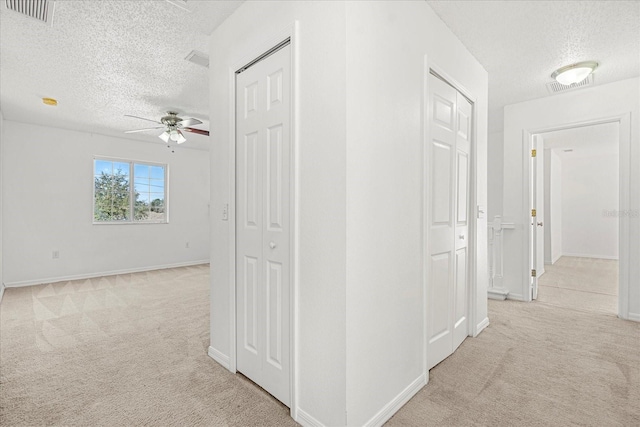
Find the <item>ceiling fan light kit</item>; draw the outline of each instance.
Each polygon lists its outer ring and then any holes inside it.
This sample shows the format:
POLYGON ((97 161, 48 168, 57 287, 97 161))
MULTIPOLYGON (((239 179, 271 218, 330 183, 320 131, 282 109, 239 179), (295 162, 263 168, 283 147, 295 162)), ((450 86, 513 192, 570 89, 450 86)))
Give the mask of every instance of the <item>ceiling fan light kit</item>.
POLYGON ((164 133, 159 136, 164 142, 168 142, 170 140, 176 142, 180 144, 186 141, 186 139, 181 132, 177 129, 174 128, 169 131, 165 131, 164 133))
POLYGON ((125 133, 134 133, 165 128, 164 132, 158 137, 167 144, 171 141, 181 144, 187 141, 183 134, 183 131, 207 136, 210 134, 207 130, 192 128, 191 126, 200 124, 203 122, 194 118, 183 119, 177 116, 177 113, 172 111, 168 111, 166 116, 162 117, 159 122, 154 120, 136 116, 128 115, 124 115, 127 116, 153 122, 162 125, 157 127, 125 131, 125 133))
POLYGON ((594 61, 584 61, 581 62, 562 67, 552 73, 551 77, 558 81, 561 84, 568 86, 579 83, 585 79, 600 65, 594 61))
POLYGON ((169 133, 166 131, 159 135, 158 137, 164 141, 166 143, 170 142, 169 141, 169 133))

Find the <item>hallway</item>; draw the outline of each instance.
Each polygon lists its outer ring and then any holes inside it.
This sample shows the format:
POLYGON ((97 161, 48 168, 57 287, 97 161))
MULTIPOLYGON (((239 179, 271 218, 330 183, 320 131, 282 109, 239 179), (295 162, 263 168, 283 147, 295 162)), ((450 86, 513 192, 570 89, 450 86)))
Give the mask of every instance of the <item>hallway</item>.
POLYGON ((538 278, 538 301, 554 306, 618 315, 618 261, 614 260, 563 256, 554 265, 545 265, 545 273, 538 278))
POLYGON ((640 425, 640 409, 637 404, 640 399, 640 355, 637 350, 640 345, 640 324, 619 319, 614 316, 559 307, 540 302, 527 303, 509 300, 503 301, 489 300, 490 326, 476 338, 467 339, 454 354, 431 370, 429 384, 411 399, 386 425, 391 426, 420 426, 427 425, 440 426, 552 426, 576 425, 587 426, 640 425))

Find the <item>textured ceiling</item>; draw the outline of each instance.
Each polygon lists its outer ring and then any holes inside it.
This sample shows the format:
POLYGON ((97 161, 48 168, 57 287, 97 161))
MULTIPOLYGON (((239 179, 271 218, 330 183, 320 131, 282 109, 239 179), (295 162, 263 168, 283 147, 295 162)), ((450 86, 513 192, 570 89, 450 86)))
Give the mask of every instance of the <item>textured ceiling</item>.
MULTIPOLYGON (((208 69, 184 60, 193 49, 207 53, 210 33, 240 5, 242 1, 181 1, 189 11, 164 1, 93 1, 56 1, 52 27, 7 9, 2 1, 0 8, 0 107, 6 119, 105 134, 124 136, 123 131, 150 127, 152 123, 125 117, 129 114, 158 120, 169 108, 178 111, 183 118, 195 117, 206 123, 195 127, 208 129, 209 96, 208 69), (59 102, 58 107, 48 107, 41 102, 42 96, 56 98, 59 102)), ((208 149, 208 137, 187 133, 190 148, 208 149)), ((157 135, 161 132, 147 132, 126 137, 160 143, 157 135)))
POLYGON ((640 2, 636 1, 457 1, 427 1, 433 9, 489 73, 489 133, 503 131, 503 106, 523 101, 549 96, 545 86, 554 70, 562 66, 585 60, 595 60, 601 63, 595 74, 595 86, 640 75, 640 2))
MULTIPOLYGON (((4 9, 4 1, 0 7, 0 107, 6 119, 121 136, 124 130, 148 127, 149 122, 123 117, 128 114, 157 119, 170 109, 175 109, 184 117, 195 117, 206 122, 200 128, 208 129, 208 69, 183 60, 193 49, 208 53, 208 35, 240 5, 243 1, 175 1, 186 4, 188 12, 165 1, 64 1, 56 1, 52 27, 4 9), (40 101, 44 96, 58 99, 59 107, 47 107, 40 101)), ((581 60, 594 59, 600 62, 595 81, 597 85, 640 75, 640 2, 587 1, 453 1, 427 1, 489 73, 490 132, 502 131, 502 109, 505 105, 548 95, 545 86, 552 71, 561 66, 581 60)), ((208 149, 208 138, 188 133, 189 147, 208 149)), ((128 135, 128 137, 161 143, 154 132, 128 135)))

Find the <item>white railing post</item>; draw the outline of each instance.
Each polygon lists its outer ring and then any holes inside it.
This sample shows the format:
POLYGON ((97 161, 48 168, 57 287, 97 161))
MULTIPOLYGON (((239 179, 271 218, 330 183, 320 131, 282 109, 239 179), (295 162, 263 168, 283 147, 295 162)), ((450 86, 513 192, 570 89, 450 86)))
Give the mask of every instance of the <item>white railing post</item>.
POLYGON ((504 254, 503 247, 503 231, 506 229, 511 229, 515 228, 513 223, 504 223, 501 216, 496 215, 491 223, 489 223, 489 272, 490 276, 488 294, 489 298, 502 300, 506 299, 509 291, 504 288, 503 283, 503 259, 504 254))

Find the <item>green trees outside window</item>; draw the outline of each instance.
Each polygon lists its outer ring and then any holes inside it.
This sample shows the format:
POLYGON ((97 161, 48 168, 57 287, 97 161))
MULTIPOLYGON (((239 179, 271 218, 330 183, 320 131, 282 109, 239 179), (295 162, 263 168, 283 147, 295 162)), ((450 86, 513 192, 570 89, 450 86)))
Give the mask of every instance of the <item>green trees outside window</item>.
POLYGON ((95 158, 94 163, 94 222, 149 222, 158 223, 167 222, 166 207, 166 165, 139 163, 95 158))

